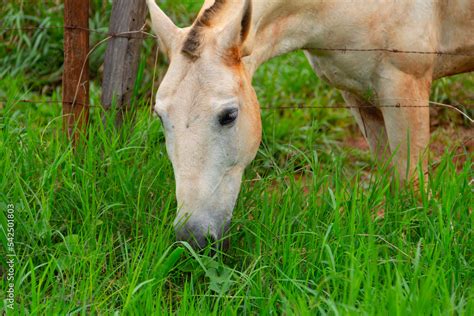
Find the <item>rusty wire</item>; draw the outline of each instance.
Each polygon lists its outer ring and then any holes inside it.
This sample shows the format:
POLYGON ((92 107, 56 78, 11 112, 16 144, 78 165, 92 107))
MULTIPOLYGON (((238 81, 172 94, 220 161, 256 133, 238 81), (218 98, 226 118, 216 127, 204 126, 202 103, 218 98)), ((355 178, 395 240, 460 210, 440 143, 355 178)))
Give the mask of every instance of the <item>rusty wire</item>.
POLYGON ((147 32, 139 30, 136 32, 112 33, 95 29, 86 28, 75 26, 66 26, 62 25, 60 26, 56 26, 34 27, 14 27, 0 28, 0 31, 12 32, 13 31, 27 31, 40 30, 59 29, 78 30, 85 31, 98 34, 105 35, 112 38, 120 37, 121 38, 139 38, 143 39, 150 38, 156 38, 156 36, 147 32), (144 36, 141 37, 137 37, 135 33, 140 33, 144 36), (124 34, 129 33, 131 34, 124 34))
MULTIPOLYGON (((260 107, 260 109, 265 110, 275 110, 273 111, 292 109, 309 109, 332 109, 371 108, 445 108, 448 106, 456 109, 461 112, 463 107, 465 109, 474 109, 474 105, 463 105, 462 108, 439 103, 428 101, 429 105, 401 105, 400 103, 394 104, 369 105, 359 106, 340 105, 324 106, 323 105, 317 106, 296 105, 292 106, 268 106, 260 107)), ((5 103, 10 102, 15 103, 48 104, 60 104, 64 102, 61 100, 33 100, 27 99, 9 100, 4 98, 0 98, 0 103, 5 103)), ((100 107, 98 106, 93 106, 89 105, 89 107, 100 107)), ((81 105, 77 101, 76 104, 81 105)))
MULTIPOLYGON (((471 53, 467 52, 445 51, 428 51, 406 50, 402 50, 394 48, 370 48, 364 49, 360 48, 340 47, 314 47, 313 50, 322 51, 329 51, 345 53, 350 52, 382 52, 398 54, 410 54, 433 55, 463 56, 474 56, 474 52, 471 53)), ((137 38, 136 34, 124 34, 127 33, 132 33, 134 32, 112 33, 95 29, 73 26, 55 25, 57 26, 23 27, 10 27, 0 28, 0 31, 8 31, 6 32, 17 31, 46 30, 53 29, 75 29, 105 35, 109 37, 137 38)), ((143 35, 142 39, 149 38, 158 38, 154 35, 142 30, 138 30, 134 33, 139 33, 143 35)))

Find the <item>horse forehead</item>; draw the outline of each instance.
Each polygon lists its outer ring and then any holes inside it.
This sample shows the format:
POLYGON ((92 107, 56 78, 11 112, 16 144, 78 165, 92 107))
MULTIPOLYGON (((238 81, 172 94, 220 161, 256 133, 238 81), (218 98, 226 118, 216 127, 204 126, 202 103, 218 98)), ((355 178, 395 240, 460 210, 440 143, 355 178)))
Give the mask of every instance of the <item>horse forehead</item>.
POLYGON ((176 56, 171 62, 164 78, 164 82, 179 84, 196 80, 205 82, 213 79, 220 75, 225 71, 222 60, 216 54, 211 52, 205 57, 193 62, 183 56, 176 56))
POLYGON ((214 107, 228 99, 236 97, 240 80, 236 77, 236 73, 222 62, 222 59, 214 54, 205 52, 201 58, 193 62, 189 62, 189 59, 183 56, 178 56, 171 62, 167 72, 158 90, 156 108, 163 113, 167 113, 172 117, 179 118, 187 117, 190 112, 200 111, 204 113, 215 111, 214 107))
POLYGON ((173 97, 186 98, 186 95, 191 95, 195 98, 204 95, 213 95, 228 94, 232 91, 237 79, 232 71, 212 60, 208 61, 204 61, 197 63, 191 67, 185 64, 170 68, 160 86, 159 93, 163 98, 173 97))

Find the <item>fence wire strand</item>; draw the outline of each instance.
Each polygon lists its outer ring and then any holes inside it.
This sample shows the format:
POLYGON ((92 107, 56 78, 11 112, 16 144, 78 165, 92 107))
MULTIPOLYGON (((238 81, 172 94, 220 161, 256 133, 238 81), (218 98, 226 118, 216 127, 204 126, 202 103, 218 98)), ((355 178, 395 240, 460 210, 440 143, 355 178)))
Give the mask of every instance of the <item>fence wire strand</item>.
POLYGON ((14 27, 0 28, 0 31, 12 32, 13 31, 26 31, 43 30, 58 29, 79 30, 104 35, 113 38, 119 37, 124 38, 143 38, 141 39, 150 38, 157 38, 156 36, 148 32, 145 32, 143 28, 139 30, 135 31, 116 33, 111 33, 106 31, 102 31, 97 29, 93 29, 75 26, 67 26, 63 25, 59 26, 60 25, 56 26, 32 27, 14 27), (142 37, 138 37, 134 34, 141 33, 142 37))
MULTIPOLYGON (((469 121, 473 125, 474 120, 465 112, 461 108, 454 106, 433 101, 429 101, 429 105, 411 105, 389 104, 362 106, 337 105, 327 106, 307 106, 303 105, 287 106, 264 106, 259 108, 262 110, 274 111, 287 110, 297 110, 326 109, 345 109, 382 108, 447 108, 456 111, 469 121)), ((0 103, 4 104, 10 102, 16 103, 37 104, 60 104, 65 103, 61 100, 35 100, 21 99, 13 101, 6 99, 0 99, 0 103)), ((463 105, 462 108, 470 110, 474 109, 474 105, 463 105)), ((102 106, 86 105, 91 108, 102 108, 102 106)), ((84 104, 80 104, 76 101, 72 101, 73 104, 84 106, 84 104)))
MULTIPOLYGON (((428 51, 404 50, 393 48, 367 48, 365 49, 361 48, 339 47, 314 47, 313 49, 319 51, 329 51, 345 53, 350 52, 382 52, 400 54, 410 54, 433 55, 463 56, 467 57, 470 56, 474 56, 474 52, 439 51, 428 51)), ((47 30, 52 29, 61 29, 80 30, 104 35, 109 37, 138 38, 134 35, 139 32, 143 37, 143 39, 148 38, 158 38, 149 32, 145 32, 143 27, 141 30, 119 33, 112 33, 95 29, 86 28, 75 26, 55 25, 57 26, 21 27, 8 27, 0 28, 0 30, 8 32, 15 31, 47 30)))

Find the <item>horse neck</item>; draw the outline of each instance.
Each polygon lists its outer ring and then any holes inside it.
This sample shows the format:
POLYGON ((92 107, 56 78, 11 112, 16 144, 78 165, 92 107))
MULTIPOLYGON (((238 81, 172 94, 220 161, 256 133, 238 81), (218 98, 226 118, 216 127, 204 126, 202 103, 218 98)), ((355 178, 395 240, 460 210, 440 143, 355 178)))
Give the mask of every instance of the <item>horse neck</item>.
POLYGON ((328 1, 303 0, 253 0, 252 26, 249 37, 244 45, 244 51, 251 53, 245 60, 251 73, 263 63, 272 58, 293 51, 303 48, 310 44, 313 45, 322 39, 322 30, 317 28, 314 23, 319 17, 322 11, 327 5, 328 1))

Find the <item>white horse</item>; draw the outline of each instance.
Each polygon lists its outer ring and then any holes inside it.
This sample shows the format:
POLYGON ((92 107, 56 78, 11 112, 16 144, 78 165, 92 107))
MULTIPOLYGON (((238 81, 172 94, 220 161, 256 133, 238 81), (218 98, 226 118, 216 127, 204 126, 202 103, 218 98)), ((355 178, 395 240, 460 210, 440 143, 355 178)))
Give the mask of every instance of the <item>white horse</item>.
POLYGON ((429 143, 429 95, 432 81, 441 77, 474 70, 474 0, 468 0, 258 0, 206 0, 198 17, 191 27, 178 29, 153 0, 147 0, 152 20, 153 29, 170 61, 169 69, 158 90, 154 110, 161 119, 165 130, 167 151, 174 168, 178 209, 175 228, 178 239, 192 242, 195 246, 203 247, 211 240, 221 239, 230 222, 234 206, 239 192, 244 169, 254 159, 261 140, 261 125, 259 105, 252 84, 252 77, 258 66, 275 56, 302 49, 319 76, 341 90, 375 156, 382 160, 391 155, 402 180, 412 175, 419 160, 426 161, 423 153, 429 143), (403 53, 399 51, 446 52, 455 54, 403 53), (347 48, 346 53, 321 48, 347 48))

